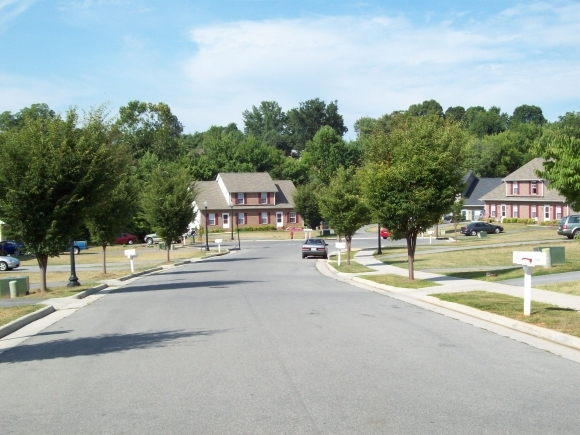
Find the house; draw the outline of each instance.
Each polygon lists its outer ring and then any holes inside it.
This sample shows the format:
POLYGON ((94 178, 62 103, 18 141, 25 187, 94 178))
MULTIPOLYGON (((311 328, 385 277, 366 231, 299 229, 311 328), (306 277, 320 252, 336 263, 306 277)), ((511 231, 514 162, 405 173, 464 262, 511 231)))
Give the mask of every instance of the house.
POLYGON ((485 194, 480 198, 485 204, 486 216, 500 221, 504 218, 529 218, 534 219, 538 222, 559 220, 564 216, 575 213, 566 202, 565 198, 554 189, 550 189, 548 181, 538 176, 535 170, 543 170, 544 159, 536 158, 504 178, 501 185, 485 194))
POLYGON ((195 226, 205 228, 207 214, 207 224, 208 230, 217 229, 229 230, 236 226, 241 227, 248 226, 257 227, 263 225, 274 226, 278 229, 284 229, 289 226, 302 226, 303 222, 301 218, 294 209, 293 194, 295 187, 291 180, 273 180, 268 173, 219 173, 214 181, 203 181, 197 183, 198 193, 195 207, 201 212, 197 214, 195 226))
POLYGON ((501 178, 478 178, 472 170, 464 178, 465 188, 461 195, 465 202, 462 210, 463 220, 473 221, 478 220, 485 212, 485 204, 480 198, 503 183, 501 178))

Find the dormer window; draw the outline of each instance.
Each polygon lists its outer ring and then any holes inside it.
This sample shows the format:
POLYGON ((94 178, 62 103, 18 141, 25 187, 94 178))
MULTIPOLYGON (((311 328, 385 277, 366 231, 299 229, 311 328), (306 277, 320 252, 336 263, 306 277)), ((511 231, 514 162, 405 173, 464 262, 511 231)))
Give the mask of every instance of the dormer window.
POLYGON ((237 193, 237 199, 236 204, 243 204, 245 203, 244 198, 245 200, 245 196, 244 193, 237 193))
POLYGON ((536 195, 537 193, 537 183, 536 181, 532 181, 531 184, 531 194, 536 195))
POLYGON ((261 192, 260 200, 260 204, 267 204, 268 200, 268 194, 265 192, 261 192))
POLYGON ((513 192, 512 190, 513 195, 518 195, 519 193, 519 185, 518 181, 513 181, 513 192))

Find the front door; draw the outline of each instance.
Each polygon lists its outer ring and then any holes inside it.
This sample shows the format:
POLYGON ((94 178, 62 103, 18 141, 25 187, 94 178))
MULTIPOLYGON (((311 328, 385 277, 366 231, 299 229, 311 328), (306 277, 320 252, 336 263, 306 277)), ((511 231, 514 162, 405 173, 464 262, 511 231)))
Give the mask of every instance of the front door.
POLYGON ((222 226, 224 229, 228 229, 230 227, 229 214, 230 213, 223 213, 222 216, 222 226))
POLYGON ((278 228, 283 227, 283 213, 281 212, 276 212, 276 227, 278 228))

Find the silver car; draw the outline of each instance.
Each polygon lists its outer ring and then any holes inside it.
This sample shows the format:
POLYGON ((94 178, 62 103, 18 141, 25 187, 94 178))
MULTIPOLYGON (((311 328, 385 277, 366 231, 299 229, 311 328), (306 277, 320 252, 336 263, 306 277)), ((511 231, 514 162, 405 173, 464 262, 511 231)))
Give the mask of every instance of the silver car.
POLYGON ((328 244, 322 239, 307 239, 302 246, 302 257, 303 259, 309 256, 321 257, 327 260, 328 256, 328 244))
POLYGON ((18 259, 14 257, 8 256, 0 256, 0 271, 4 271, 11 270, 15 268, 19 267, 20 263, 18 259))
POLYGON ((144 237, 144 241, 149 245, 151 245, 155 243, 158 243, 163 241, 161 237, 157 236, 156 232, 151 234, 149 234, 144 237))

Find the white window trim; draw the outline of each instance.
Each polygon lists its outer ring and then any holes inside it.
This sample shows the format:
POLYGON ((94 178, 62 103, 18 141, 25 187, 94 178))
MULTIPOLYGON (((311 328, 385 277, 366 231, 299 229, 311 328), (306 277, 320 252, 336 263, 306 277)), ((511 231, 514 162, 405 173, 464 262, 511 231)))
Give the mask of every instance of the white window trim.
POLYGON ((506 215, 507 208, 506 204, 501 204, 500 209, 500 215, 502 218, 507 216, 506 215))
POLYGON ((513 204, 515 205, 512 205, 512 216, 515 218, 519 218, 519 208, 517 204, 513 204))
POLYGON ((519 185, 518 181, 513 181, 512 184, 512 194, 515 195, 519 195, 519 185))
POLYGON ((496 217, 496 206, 495 204, 491 204, 491 217, 496 217))
POLYGON ((296 212, 290 212, 289 217, 289 219, 290 223, 297 223, 296 216, 296 212))
POLYGON ((261 192, 260 197, 260 204, 267 204, 268 202, 268 193, 266 192, 261 192))
POLYGON ((208 225, 215 225, 215 213, 209 213, 208 221, 208 225))
POLYGON ((263 224, 268 224, 268 212, 261 212, 260 215, 260 224, 265 225, 263 224))
POLYGON ((533 195, 537 195, 538 189, 537 183, 536 181, 532 181, 531 183, 530 190, 530 194, 533 195), (535 193, 534 191, 535 189, 535 193))
POLYGON ((562 206, 558 206, 560 205, 556 206, 556 212, 555 210, 556 215, 556 217, 555 215, 556 220, 560 220, 562 217, 562 206))
POLYGON ((551 212, 550 208, 552 208, 548 205, 544 205, 544 220, 547 221, 551 220, 550 212, 551 212))
POLYGON ((245 203, 245 197, 244 193, 237 193, 237 199, 236 204, 239 205, 244 205, 245 203))
POLYGON ((531 218, 537 218, 537 207, 536 205, 532 205, 531 208, 531 218))

